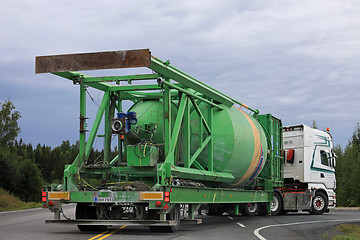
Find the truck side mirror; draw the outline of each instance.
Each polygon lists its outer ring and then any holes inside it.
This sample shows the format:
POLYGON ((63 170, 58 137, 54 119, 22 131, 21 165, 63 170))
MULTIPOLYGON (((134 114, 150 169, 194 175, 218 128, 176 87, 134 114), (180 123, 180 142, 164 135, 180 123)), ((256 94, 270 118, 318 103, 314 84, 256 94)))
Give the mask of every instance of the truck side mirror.
POLYGON ((294 163, 294 156, 295 154, 294 149, 288 149, 286 156, 286 162, 292 164, 294 163))

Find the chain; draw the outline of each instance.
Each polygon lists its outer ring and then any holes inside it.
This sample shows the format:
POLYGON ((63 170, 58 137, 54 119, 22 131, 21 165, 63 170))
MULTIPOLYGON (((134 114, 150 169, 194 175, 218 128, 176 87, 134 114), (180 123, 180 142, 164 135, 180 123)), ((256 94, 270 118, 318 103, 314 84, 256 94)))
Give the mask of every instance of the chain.
POLYGON ((67 217, 63 211, 63 210, 61 207, 60 212, 66 220, 72 220, 68 217, 67 217))

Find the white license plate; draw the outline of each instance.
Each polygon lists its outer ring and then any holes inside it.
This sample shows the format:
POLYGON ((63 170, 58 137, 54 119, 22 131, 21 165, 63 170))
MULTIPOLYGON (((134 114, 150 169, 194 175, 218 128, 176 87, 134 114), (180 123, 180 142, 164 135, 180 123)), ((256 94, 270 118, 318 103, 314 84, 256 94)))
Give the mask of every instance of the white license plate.
POLYGON ((95 202, 98 203, 105 203, 114 202, 113 198, 111 197, 97 197, 96 199, 95 197, 95 202))

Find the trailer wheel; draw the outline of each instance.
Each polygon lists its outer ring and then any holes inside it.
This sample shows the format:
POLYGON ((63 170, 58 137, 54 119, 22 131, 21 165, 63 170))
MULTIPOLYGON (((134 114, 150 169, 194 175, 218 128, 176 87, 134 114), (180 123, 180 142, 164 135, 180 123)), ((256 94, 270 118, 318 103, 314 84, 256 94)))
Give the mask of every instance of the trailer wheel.
POLYGON ((242 209, 242 214, 248 216, 255 216, 257 213, 259 209, 259 204, 257 203, 246 203, 248 204, 243 204, 242 209))
POLYGON ((150 231, 155 232, 177 232, 180 228, 180 209, 179 204, 176 204, 173 208, 170 213, 167 214, 167 220, 175 220, 176 224, 177 225, 171 226, 149 226, 150 230, 150 231))
POLYGON ((271 215, 275 216, 279 214, 283 207, 282 200, 280 194, 278 192, 274 192, 273 201, 271 203, 271 215))
POLYGON ((310 210, 310 214, 319 215, 323 214, 327 209, 328 208, 327 203, 327 198, 325 194, 321 192, 317 192, 316 191, 315 196, 312 200, 312 205, 310 210))
MULTIPOLYGON (((97 219, 96 211, 96 207, 92 207, 89 203, 77 203, 75 214, 75 218, 78 219, 97 219)), ((96 225, 77 225, 78 229, 81 231, 105 231, 107 227, 106 226, 96 225)))

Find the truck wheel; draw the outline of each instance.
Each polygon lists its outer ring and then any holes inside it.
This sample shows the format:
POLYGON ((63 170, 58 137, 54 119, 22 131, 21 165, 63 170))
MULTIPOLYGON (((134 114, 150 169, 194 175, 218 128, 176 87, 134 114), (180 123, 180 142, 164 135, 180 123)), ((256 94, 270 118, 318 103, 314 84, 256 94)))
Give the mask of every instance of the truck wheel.
POLYGON ((310 214, 319 215, 323 214, 327 209, 328 207, 327 198, 325 194, 321 192, 317 192, 316 191, 315 196, 312 200, 312 205, 310 210, 310 214))
POLYGON ((242 214, 248 216, 255 216, 257 213, 259 209, 259 204, 257 203, 246 203, 248 204, 243 204, 242 210, 242 214))
MULTIPOLYGON (((75 218, 78 219, 97 219, 96 211, 96 207, 92 207, 89 203, 77 203, 75 214, 75 218)), ((96 225, 77 225, 78 229, 81 231, 105 231, 107 227, 106 226, 96 225)))
POLYGON ((173 208, 169 214, 167 214, 167 220, 175 220, 176 225, 172 226, 150 226, 150 231, 155 232, 177 232, 180 228, 180 209, 179 204, 176 204, 173 208))
POLYGON ((271 215, 275 216, 278 215, 283 208, 282 200, 280 194, 278 192, 274 192, 273 201, 271 203, 271 215))

